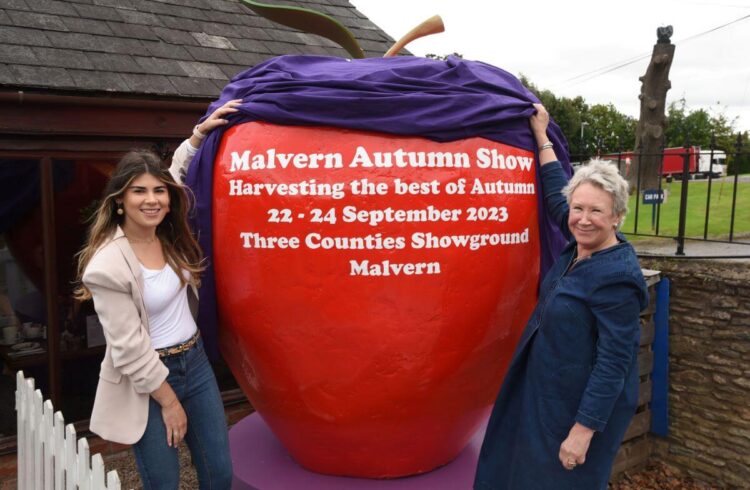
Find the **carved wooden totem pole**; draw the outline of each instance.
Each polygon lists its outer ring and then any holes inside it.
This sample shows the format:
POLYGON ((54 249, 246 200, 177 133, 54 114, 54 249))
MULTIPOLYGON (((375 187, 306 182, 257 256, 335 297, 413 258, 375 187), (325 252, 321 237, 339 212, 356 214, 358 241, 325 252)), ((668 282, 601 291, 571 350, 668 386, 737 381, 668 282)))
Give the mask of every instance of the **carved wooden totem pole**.
POLYGON ((673 30, 672 26, 657 28, 658 41, 654 47, 651 60, 645 75, 639 78, 642 83, 641 93, 639 97, 641 104, 640 116, 636 131, 636 157, 628 177, 631 189, 635 190, 640 174, 640 189, 646 189, 658 187, 658 182, 660 177, 661 151, 663 144, 666 125, 665 108, 666 93, 672 87, 668 77, 674 53, 675 47, 670 41, 673 30))

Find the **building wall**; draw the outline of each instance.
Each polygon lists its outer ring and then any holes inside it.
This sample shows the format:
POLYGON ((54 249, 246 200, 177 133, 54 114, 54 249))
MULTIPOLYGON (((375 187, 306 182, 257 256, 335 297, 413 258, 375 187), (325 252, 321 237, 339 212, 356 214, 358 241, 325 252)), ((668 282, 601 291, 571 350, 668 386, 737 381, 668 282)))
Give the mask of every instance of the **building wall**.
POLYGON ((653 457, 677 467, 692 477, 719 486, 731 488, 750 488, 750 262, 666 260, 641 260, 642 267, 659 270, 671 281, 670 307, 669 366, 669 434, 667 438, 653 437, 653 457))

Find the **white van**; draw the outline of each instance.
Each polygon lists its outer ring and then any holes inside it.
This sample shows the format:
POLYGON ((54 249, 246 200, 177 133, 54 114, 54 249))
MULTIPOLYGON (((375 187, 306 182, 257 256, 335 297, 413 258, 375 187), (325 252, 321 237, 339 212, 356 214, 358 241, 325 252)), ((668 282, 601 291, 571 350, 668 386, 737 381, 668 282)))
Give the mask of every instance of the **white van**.
POLYGON ((723 177, 726 173, 726 155, 724 151, 718 150, 713 150, 713 166, 711 158, 712 155, 710 151, 702 151, 700 154, 698 164, 698 169, 695 175, 696 178, 707 178, 710 173, 714 177, 723 177))

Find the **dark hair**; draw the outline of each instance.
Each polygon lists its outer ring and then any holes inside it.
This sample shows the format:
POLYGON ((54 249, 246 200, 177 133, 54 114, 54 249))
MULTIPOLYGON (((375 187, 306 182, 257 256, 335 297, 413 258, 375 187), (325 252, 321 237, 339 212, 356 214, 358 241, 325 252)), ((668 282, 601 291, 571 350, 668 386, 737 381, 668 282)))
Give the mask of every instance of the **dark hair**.
POLYGON ((182 284, 189 283, 199 285, 200 273, 204 270, 200 248, 191 231, 187 219, 192 200, 186 188, 176 182, 160 158, 150 150, 139 149, 131 151, 124 155, 117 165, 104 191, 102 201, 92 219, 87 242, 78 255, 78 264, 77 277, 79 284, 73 295, 80 300, 88 299, 92 296, 81 280, 86 267, 96 252, 107 240, 113 236, 117 227, 123 224, 124 216, 117 214, 118 206, 117 202, 136 178, 144 174, 150 174, 166 184, 170 200, 170 211, 157 227, 156 234, 162 245, 167 262, 177 274, 182 284), (182 271, 187 271, 190 276, 186 279, 182 271))

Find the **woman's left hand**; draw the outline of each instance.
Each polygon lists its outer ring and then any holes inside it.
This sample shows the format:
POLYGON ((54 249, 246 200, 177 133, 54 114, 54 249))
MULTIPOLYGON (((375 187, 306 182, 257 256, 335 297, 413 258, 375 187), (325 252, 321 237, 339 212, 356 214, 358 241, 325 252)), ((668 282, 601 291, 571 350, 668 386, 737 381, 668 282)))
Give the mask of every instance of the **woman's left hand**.
POLYGON ((227 102, 210 114, 197 128, 202 134, 206 135, 216 127, 228 124, 227 116, 238 111, 237 107, 242 104, 242 99, 235 99, 227 102))
POLYGON ((207 134, 216 128, 225 125, 229 123, 227 117, 232 114, 238 112, 237 107, 242 104, 242 99, 235 99, 227 102, 213 112, 201 123, 195 128, 199 134, 195 133, 189 137, 189 142, 193 147, 198 148, 207 134))
POLYGON ((593 430, 578 423, 571 428, 567 438, 562 443, 560 447, 559 456, 560 461, 565 469, 569 470, 573 470, 576 466, 581 465, 585 462, 588 449, 595 430, 593 430))

